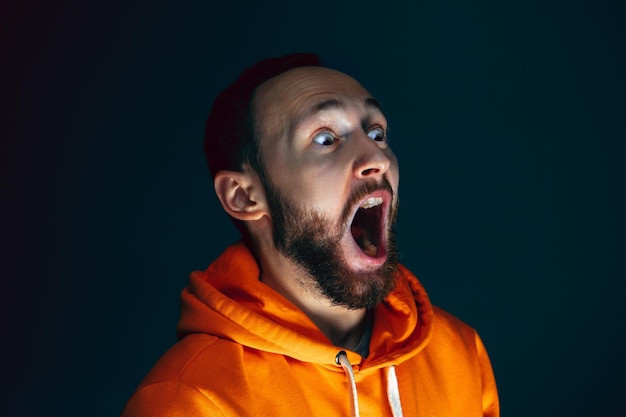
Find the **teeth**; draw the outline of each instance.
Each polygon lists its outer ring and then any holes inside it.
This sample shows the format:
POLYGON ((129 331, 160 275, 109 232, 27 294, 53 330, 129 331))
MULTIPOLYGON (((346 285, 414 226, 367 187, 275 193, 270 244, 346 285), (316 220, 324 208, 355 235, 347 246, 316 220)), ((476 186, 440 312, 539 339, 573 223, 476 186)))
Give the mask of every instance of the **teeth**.
POLYGON ((365 201, 361 206, 361 208, 366 209, 381 205, 383 201, 382 197, 371 197, 365 201))

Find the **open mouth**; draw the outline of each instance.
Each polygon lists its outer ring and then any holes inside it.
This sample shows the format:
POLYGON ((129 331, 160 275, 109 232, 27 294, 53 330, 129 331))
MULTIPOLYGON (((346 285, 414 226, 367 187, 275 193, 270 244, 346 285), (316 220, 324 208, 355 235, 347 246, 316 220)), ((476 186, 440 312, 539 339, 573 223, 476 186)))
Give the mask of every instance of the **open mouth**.
POLYGON ((384 210, 383 198, 379 196, 373 196, 364 200, 358 208, 353 218, 351 226, 351 232, 354 239, 357 244, 365 254, 371 257, 376 257, 381 255, 383 251, 383 245, 382 226, 383 222, 384 210))

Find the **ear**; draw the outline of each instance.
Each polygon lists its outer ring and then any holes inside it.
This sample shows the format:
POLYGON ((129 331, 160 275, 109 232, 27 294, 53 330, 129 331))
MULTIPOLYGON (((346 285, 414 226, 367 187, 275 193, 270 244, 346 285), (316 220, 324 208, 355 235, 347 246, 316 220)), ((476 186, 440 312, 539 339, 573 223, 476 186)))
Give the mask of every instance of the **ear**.
POLYGON ((269 215, 267 208, 263 187, 257 174, 249 168, 242 171, 231 171, 223 170, 216 173, 214 180, 214 184, 215 190, 223 208, 229 215, 238 220, 247 221, 258 220, 265 215, 269 215))

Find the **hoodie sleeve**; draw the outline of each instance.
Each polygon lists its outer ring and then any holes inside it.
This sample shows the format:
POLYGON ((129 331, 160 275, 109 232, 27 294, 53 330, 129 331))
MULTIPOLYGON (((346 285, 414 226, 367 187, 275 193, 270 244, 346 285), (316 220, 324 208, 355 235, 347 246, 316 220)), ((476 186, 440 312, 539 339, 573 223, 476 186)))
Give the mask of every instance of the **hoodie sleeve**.
POLYGON ((495 379, 491 363, 483 343, 481 339, 477 333, 475 333, 475 340, 480 367, 482 386, 482 393, 483 415, 486 417, 500 417, 500 412, 499 401, 495 379))
POLYGON ((134 393, 126 405, 126 406, 120 417, 191 417, 224 416, 224 414, 216 407, 214 403, 201 392, 192 387, 177 381, 165 381, 144 386, 134 393))

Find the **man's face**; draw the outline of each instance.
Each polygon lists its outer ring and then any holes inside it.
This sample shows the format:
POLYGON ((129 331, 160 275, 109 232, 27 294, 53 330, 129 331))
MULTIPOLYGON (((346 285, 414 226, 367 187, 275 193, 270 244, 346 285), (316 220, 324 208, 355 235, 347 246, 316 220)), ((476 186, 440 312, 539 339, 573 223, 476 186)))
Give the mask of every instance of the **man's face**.
POLYGON ((263 84, 257 91, 254 103, 255 119, 260 140, 259 147, 265 171, 263 175, 273 228, 273 236, 276 247, 305 273, 304 285, 313 284, 335 304, 355 309, 373 307, 393 288, 397 262, 393 226, 397 204, 398 172, 397 160, 386 143, 387 121, 374 99, 359 83, 344 74, 324 68, 308 67, 289 71, 263 84))

